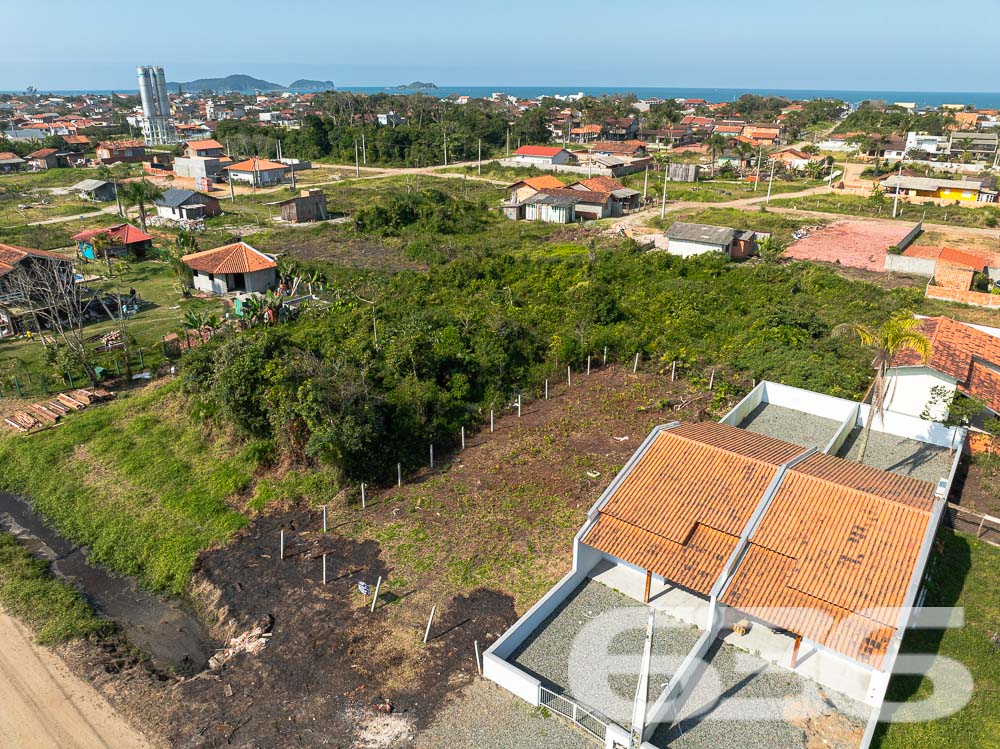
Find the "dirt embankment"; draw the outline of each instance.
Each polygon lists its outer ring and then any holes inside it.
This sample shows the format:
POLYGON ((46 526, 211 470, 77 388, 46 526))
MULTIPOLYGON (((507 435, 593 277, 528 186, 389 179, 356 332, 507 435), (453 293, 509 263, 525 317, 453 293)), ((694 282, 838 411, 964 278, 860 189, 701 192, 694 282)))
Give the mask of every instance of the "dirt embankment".
POLYGON ((437 467, 409 477, 402 487, 371 488, 365 511, 354 500, 330 505, 329 533, 323 534, 320 508, 278 508, 256 519, 225 547, 204 552, 198 560, 192 590, 197 608, 213 636, 224 642, 255 628, 267 635, 258 653, 239 653, 223 664, 188 680, 156 673, 144 662, 80 645, 76 661, 106 696, 130 718, 176 747, 330 747, 378 749, 411 745, 415 734, 430 723, 453 696, 476 677, 473 642, 485 649, 568 568, 573 538, 588 509, 653 426, 677 418, 699 418, 708 394, 693 399, 686 383, 611 367, 575 377, 572 389, 553 384, 551 400, 526 400, 520 420, 513 407, 498 415, 494 434, 487 427, 467 437, 467 450, 440 456, 437 467), (359 580, 373 586, 380 575, 386 582, 374 613, 358 589, 359 580), (430 606, 437 606, 428 644, 422 642, 430 606), (285 559, 280 559, 280 531, 285 530, 285 559), (327 560, 327 585, 322 585, 322 554, 327 560))

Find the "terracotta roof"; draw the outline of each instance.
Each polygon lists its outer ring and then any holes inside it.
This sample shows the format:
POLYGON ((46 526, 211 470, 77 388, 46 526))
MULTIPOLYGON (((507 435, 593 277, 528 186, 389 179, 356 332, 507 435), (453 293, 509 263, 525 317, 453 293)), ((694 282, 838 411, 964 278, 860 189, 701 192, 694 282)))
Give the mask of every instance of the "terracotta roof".
POLYGON ((535 156, 546 157, 552 157, 564 150, 560 147, 551 147, 527 145, 519 148, 515 151, 515 155, 535 156))
POLYGON ((19 156, 15 153, 11 152, 0 152, 0 161, 11 161, 15 160, 22 161, 19 156))
MULTIPOLYGON (((877 668, 881 665, 909 587, 931 517, 936 485, 816 452, 786 471, 721 601, 727 604, 877 668)), ((600 509, 596 522, 583 539, 586 544, 696 592, 708 594, 782 465, 804 452, 791 443, 714 422, 682 424, 660 431, 600 509)))
POLYGON ((126 245, 153 240, 154 237, 127 223, 109 227, 82 231, 71 238, 76 241, 88 242, 98 235, 108 234, 115 244, 126 245))
POLYGON ((249 273, 278 267, 273 259, 243 242, 238 242, 213 249, 187 255, 182 258, 183 262, 192 269, 207 273, 218 274, 249 273))
POLYGON ((574 182, 573 185, 580 185, 590 192, 604 192, 611 193, 617 190, 625 189, 623 184, 611 177, 605 176, 600 176, 574 182))
POLYGON ((523 184, 538 190, 546 188, 561 188, 565 186, 559 179, 551 175, 542 175, 542 176, 527 178, 511 185, 512 188, 517 186, 523 184))
POLYGON ((128 148, 145 148, 145 141, 138 139, 131 139, 129 140, 118 140, 104 141, 99 144, 98 148, 110 150, 114 150, 128 148))
POLYGON ((994 412, 1000 413, 1000 338, 948 318, 938 317, 921 320, 921 329, 931 343, 931 357, 925 365, 917 353, 909 351, 900 352, 892 362, 893 366, 926 366, 957 381, 959 390, 965 394, 982 400, 994 412))
POLYGON ((647 143, 637 140, 628 140, 630 141, 612 142, 602 142, 590 144, 589 149, 593 151, 615 154, 632 154, 638 151, 646 148, 647 143))
POLYGON ((57 153, 58 153, 58 149, 52 148, 43 148, 29 154, 28 158, 46 158, 57 153))
POLYGON ((185 143, 186 147, 196 150, 208 150, 217 149, 224 150, 224 146, 215 139, 207 139, 203 140, 192 140, 185 143))
POLYGON ((936 260, 940 255, 944 248, 935 246, 921 246, 911 245, 904 250, 902 254, 907 257, 910 257, 936 260))
POLYGON ((971 287, 975 271, 970 268, 946 264, 942 264, 940 259, 935 267, 934 276, 934 285, 945 288, 954 289, 961 291, 968 291, 971 287))
POLYGON ((70 262, 69 258, 65 256, 50 252, 35 249, 18 247, 4 244, 0 244, 0 276, 7 274, 19 263, 28 257, 43 257, 58 260, 65 262, 70 262))
POLYGON ((898 618, 927 529, 934 498, 935 485, 823 454, 814 454, 788 471, 751 542, 751 549, 722 598, 723 602, 859 660, 879 667, 898 618))
POLYGON ((980 273, 990 263, 984 255, 948 247, 943 247, 938 257, 938 262, 953 265, 970 268, 980 273))
POLYGON ((248 172, 258 171, 287 170, 288 166, 284 164, 254 157, 231 165, 223 168, 233 171, 248 172))
POLYGON ((600 510, 599 520, 584 539, 585 543, 701 593, 707 594, 779 466, 804 451, 799 446, 725 425, 709 422, 683 425, 662 431, 600 510))

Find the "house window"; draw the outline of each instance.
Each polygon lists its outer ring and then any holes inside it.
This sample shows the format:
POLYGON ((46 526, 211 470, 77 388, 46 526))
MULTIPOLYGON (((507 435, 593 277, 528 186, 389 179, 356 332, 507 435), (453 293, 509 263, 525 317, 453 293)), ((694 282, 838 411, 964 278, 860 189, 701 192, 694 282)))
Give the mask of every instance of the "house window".
POLYGON ((208 279, 211 283, 212 282, 216 279, 214 279, 214 275, 213 273, 209 273, 208 275, 208 279))

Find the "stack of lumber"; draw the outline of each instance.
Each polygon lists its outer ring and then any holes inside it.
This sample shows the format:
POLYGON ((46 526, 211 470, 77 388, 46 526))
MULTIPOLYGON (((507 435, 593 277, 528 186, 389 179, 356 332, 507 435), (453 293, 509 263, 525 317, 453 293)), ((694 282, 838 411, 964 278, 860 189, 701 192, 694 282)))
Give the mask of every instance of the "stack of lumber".
POLYGON ((46 424, 51 425, 57 423, 61 417, 71 412, 82 410, 93 404, 113 398, 115 393, 100 388, 90 389, 81 389, 57 394, 54 399, 38 403, 28 404, 24 410, 17 411, 11 417, 3 419, 7 425, 22 432, 27 432, 46 424))

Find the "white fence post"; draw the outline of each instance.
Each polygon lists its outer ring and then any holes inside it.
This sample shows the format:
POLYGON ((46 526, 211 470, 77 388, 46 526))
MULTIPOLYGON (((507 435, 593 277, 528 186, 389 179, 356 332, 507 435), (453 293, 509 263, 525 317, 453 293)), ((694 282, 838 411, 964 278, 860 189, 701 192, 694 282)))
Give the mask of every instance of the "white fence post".
POLYGON ((382 577, 378 576, 377 582, 371 606, 370 613, 374 611, 378 599, 382 577))
POLYGON ((436 606, 432 606, 432 608, 423 639, 423 643, 426 644, 432 624, 436 610, 436 606))

